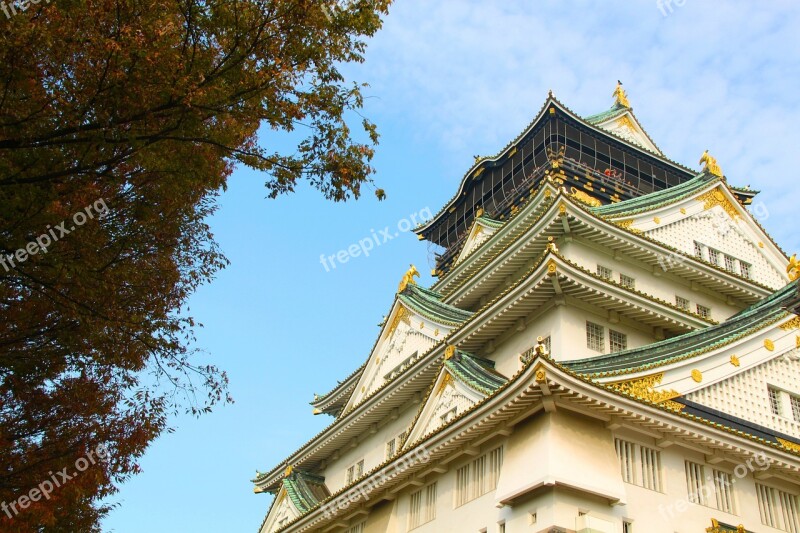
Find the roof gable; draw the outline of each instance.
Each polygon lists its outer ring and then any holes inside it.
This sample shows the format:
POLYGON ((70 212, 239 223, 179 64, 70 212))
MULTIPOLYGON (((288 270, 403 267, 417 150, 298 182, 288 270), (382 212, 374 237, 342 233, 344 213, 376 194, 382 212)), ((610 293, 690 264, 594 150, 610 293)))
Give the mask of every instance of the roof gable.
POLYGON ((774 290, 782 287, 789 279, 786 273, 787 257, 760 225, 753 214, 741 204, 722 178, 703 173, 689 182, 639 198, 593 209, 594 213, 636 232, 641 233, 655 240, 748 279, 752 279, 774 290), (729 265, 725 261, 725 255, 738 260, 729 265), (695 242, 702 244, 700 252, 696 251, 695 242), (722 253, 716 255, 708 249, 722 253))
POLYGON ((589 123, 617 136, 624 140, 662 156, 664 155, 645 131, 633 113, 631 109, 623 106, 619 104, 615 104, 611 109, 605 112, 587 117, 585 120, 589 123))
POLYGON ((470 255, 500 229, 504 224, 503 222, 494 220, 484 215, 482 215, 476 218, 470 231, 464 242, 463 246, 454 263, 455 266, 470 255))
POLYGON ((379 338, 353 391, 342 413, 346 413, 356 405, 379 389, 396 375, 414 363, 436 343, 446 336, 451 330, 469 318, 471 313, 443 303, 439 294, 414 284, 408 284, 397 296, 389 316, 385 322, 379 338))
POLYGON ((494 362, 457 350, 452 345, 447 350, 441 372, 436 379, 412 426, 404 444, 404 448, 444 426, 506 383, 508 379, 494 370, 494 362))

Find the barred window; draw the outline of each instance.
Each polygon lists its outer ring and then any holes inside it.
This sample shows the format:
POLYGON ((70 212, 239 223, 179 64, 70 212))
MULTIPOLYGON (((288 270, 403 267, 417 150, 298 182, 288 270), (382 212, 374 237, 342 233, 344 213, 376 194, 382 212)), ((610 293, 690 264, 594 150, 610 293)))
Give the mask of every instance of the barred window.
POLYGON ((396 452, 399 451, 405 438, 406 434, 405 430, 397 436, 391 439, 386 443, 385 453, 385 458, 388 459, 395 455, 396 452))
POLYGON ((798 504, 798 496, 781 491, 779 491, 779 499, 782 511, 783 525, 783 529, 792 533, 796 533, 800 532, 800 508, 798 504))
POLYGON ((773 488, 764 486, 760 484, 756 484, 757 496, 760 515, 762 523, 768 526, 777 528, 779 523, 778 504, 776 494, 777 491, 773 488))
POLYGON ((793 419, 797 422, 800 422, 800 397, 792 395, 790 397, 793 419))
POLYGON ((687 489, 688 501, 694 503, 703 505, 707 505, 707 495, 705 487, 705 481, 704 466, 690 461, 686 461, 685 465, 687 489))
POLYGON ((662 491, 660 451, 620 439, 615 439, 615 445, 623 481, 656 491, 662 491))
POLYGON ((731 257, 732 256, 725 255, 724 258, 725 265, 725 269, 731 272, 736 272, 735 258, 731 257))
POLYGON ((604 327, 588 321, 586 323, 587 347, 596 351, 603 352, 605 344, 604 335, 604 327))
POLYGON ((702 259, 703 257, 703 250, 704 246, 700 243, 696 241, 694 243, 694 252, 696 257, 702 259))
POLYGON ((431 521, 436 518, 436 498, 437 482, 434 483, 410 495, 410 506, 409 529, 414 528, 431 521))
POLYGON ((740 260, 739 263, 741 275, 746 278, 750 279, 751 277, 751 265, 740 260))
POLYGON ((457 470, 456 475, 455 507, 458 507, 470 501, 470 465, 468 464, 457 470))
POLYGON ((632 289, 635 289, 635 278, 622 274, 620 274, 620 284, 624 287, 632 289))
POLYGON ((496 448, 488 453, 488 461, 487 470, 486 489, 488 491, 492 491, 496 489, 498 483, 503 461, 503 446, 496 448))
POLYGON ((781 404, 780 391, 772 387, 768 387, 768 393, 771 412, 776 415, 782 415, 782 408, 781 404))
POLYGON ((710 262, 716 265, 719 265, 719 252, 713 248, 709 248, 708 250, 709 262, 710 262))
POLYGON ((609 330, 610 348, 611 353, 622 351, 627 349, 627 335, 623 333, 612 330, 609 330))
POLYGON ((716 498, 716 507, 721 511, 733 514, 735 513, 734 504, 734 500, 732 492, 733 486, 733 477, 728 473, 715 470, 713 472, 714 487, 716 498))
POLYGON ((348 529, 348 533, 364 533, 365 525, 366 522, 361 522, 357 524, 352 526, 348 529))
POLYGON ((757 483, 756 487, 760 516, 763 524, 792 533, 800 533, 800 506, 798 502, 798 496, 763 485, 757 483))
POLYGON ((612 269, 609 268, 601 265, 597 265, 597 275, 604 279, 611 280, 613 273, 612 269))
POLYGON ((709 307, 699 304, 696 305, 697 314, 703 318, 709 319, 711 316, 711 310, 709 307))
POLYGON ((689 311, 690 307, 690 300, 676 295, 675 300, 676 298, 676 306, 686 311, 689 311))
POLYGON ((458 507, 496 489, 502 462, 502 447, 498 447, 475 459, 457 470, 456 476, 455 507, 458 507))
POLYGON ((364 471, 364 460, 362 459, 350 466, 347 470, 347 484, 351 483, 362 476, 364 471))

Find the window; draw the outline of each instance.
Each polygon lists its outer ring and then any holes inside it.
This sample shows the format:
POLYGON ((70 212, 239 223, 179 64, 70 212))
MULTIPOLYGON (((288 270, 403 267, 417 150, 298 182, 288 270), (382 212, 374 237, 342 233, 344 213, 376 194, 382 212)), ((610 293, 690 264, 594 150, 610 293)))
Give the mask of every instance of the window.
POLYGON ((467 503, 470 499, 470 465, 468 464, 456 470, 456 489, 454 506, 458 507, 467 503))
POLYGON ((619 439, 615 439, 615 446, 620 465, 620 469, 623 481, 656 491, 662 491, 660 452, 651 448, 619 439))
POLYGON ((598 265, 597 266, 597 275, 604 279, 611 280, 611 279, 613 275, 613 271, 609 268, 604 266, 598 265))
POLYGON ((496 489, 502 462, 502 447, 499 447, 475 459, 457 470, 456 475, 456 486, 454 506, 458 507, 496 489))
POLYGON ((725 269, 729 271, 730 272, 735 273, 736 271, 736 266, 735 262, 736 262, 735 258, 732 257, 727 255, 724 255, 724 257, 725 269))
POLYGON ((633 533, 633 527, 632 522, 627 521, 623 521, 623 527, 622 529, 623 533, 633 533))
POLYGON ((719 265, 719 253, 716 249, 709 248, 708 250, 709 262, 710 262, 716 265, 719 265))
POLYGON ((756 484, 756 488, 761 519, 763 524, 792 533, 800 533, 800 507, 797 496, 769 487, 760 484, 756 484))
POLYGON ((792 533, 798 533, 800 530, 800 509, 798 505, 798 496, 779 491, 779 499, 782 512, 784 529, 792 533))
POLYGON ((620 464, 621 474, 624 482, 635 484, 635 444, 627 442, 620 439, 616 439, 615 442, 617 454, 620 464))
POLYGON ((396 451, 396 439, 394 438, 389 441, 386 444, 385 458, 388 459, 394 456, 394 455, 396 451))
POLYGON ((696 257, 702 259, 703 257, 703 248, 704 248, 702 244, 696 241, 694 243, 694 252, 696 257))
POLYGON ((587 347, 596 351, 603 352, 605 344, 604 335, 604 330, 603 326, 586 321, 587 347))
POLYGON ((640 448, 642 478, 641 476, 641 486, 650 490, 661 491, 660 466, 660 452, 653 449, 642 446, 640 448))
POLYGON ((385 458, 388 459, 394 456, 400 449, 406 436, 406 431, 402 432, 396 437, 388 441, 386 445, 386 454, 385 458))
POLYGON ((770 404, 771 412, 776 415, 781 415, 782 413, 780 393, 776 388, 768 387, 769 402, 770 404))
POLYGON ((631 289, 635 289, 635 278, 622 274, 620 274, 620 284, 624 287, 631 289))
POLYGON ((732 514, 735 514, 734 505, 734 501, 732 492, 733 482, 731 474, 715 470, 713 472, 714 487, 716 498, 716 507, 721 511, 732 514))
POLYGON ((676 295, 675 300, 676 298, 676 306, 686 311, 689 311, 690 307, 690 301, 687 299, 676 295))
POLYGON ((778 513, 778 509, 775 489, 758 484, 756 484, 756 487, 760 514, 762 523, 771 527, 778 527, 779 520, 778 513))
POLYGON ((506 527, 505 522, 501 522, 499 523, 498 524, 498 533, 505 533, 506 531, 506 527))
POLYGON ((348 533, 362 533, 364 532, 365 524, 367 522, 362 522, 353 526, 352 526, 348 529, 348 533))
POLYGON ((622 351, 627 349, 627 336, 626 334, 611 330, 609 330, 610 348, 611 353, 622 351))
POLYGON ((364 461, 365 460, 361 459, 347 469, 347 483, 348 485, 354 481, 362 476, 364 472, 364 461))
POLYGON ((492 491, 496 489, 503 461, 503 447, 498 447, 488 453, 488 463, 487 467, 488 469, 486 483, 486 491, 492 491))
POLYGON ((740 260, 739 263, 741 275, 746 278, 751 278, 751 265, 740 260))
POLYGON ((685 465, 687 489, 688 501, 694 503, 703 505, 707 505, 707 494, 705 486, 705 481, 704 466, 686 460, 685 465))
POLYGON ((711 310, 709 307, 701 305, 702 304, 697 304, 696 306, 697 314, 703 318, 709 319, 711 316, 711 310))
POLYGON ((436 518, 436 497, 437 483, 434 483, 410 495, 410 528, 414 528, 431 521, 436 518))
POLYGON ((790 399, 792 411, 793 418, 796 422, 800 422, 800 397, 792 395, 790 395, 790 399))

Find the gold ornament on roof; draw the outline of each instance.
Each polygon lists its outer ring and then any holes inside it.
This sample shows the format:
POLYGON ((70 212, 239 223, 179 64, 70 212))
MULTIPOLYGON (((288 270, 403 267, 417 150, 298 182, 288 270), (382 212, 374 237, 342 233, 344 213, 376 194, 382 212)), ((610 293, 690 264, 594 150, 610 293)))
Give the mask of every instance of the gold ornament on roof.
POLYGON ((456 352, 456 347, 453 345, 448 345, 445 350, 444 358, 447 360, 451 359, 454 356, 456 352))
POLYGON ((398 293, 402 293, 406 289, 409 284, 416 285, 416 280, 415 282, 414 277, 419 277, 420 275, 418 271, 415 266, 411 264, 409 269, 404 275, 399 285, 398 289, 398 293))
POLYGON ((800 279, 800 262, 797 258, 797 254, 793 254, 790 260, 786 270, 790 280, 793 281, 800 279))
POLYGON ((696 198, 696 200, 704 203, 704 209, 708 210, 714 207, 719 206, 727 213, 734 222, 738 223, 740 216, 736 208, 723 192, 719 186, 711 190, 696 198))
POLYGON ((616 101, 615 103, 627 108, 631 107, 625 91, 622 86, 622 82, 618 80, 616 88, 612 95, 614 96, 616 101))
POLYGON ((544 338, 541 336, 537 336, 537 344, 534 349, 536 356, 545 356, 550 355, 544 342, 544 338))
POLYGON ((731 364, 736 367, 739 367, 740 365, 740 361, 737 355, 731 355, 730 360, 731 364))
POLYGON ((699 162, 700 164, 704 164, 703 170, 708 172, 716 176, 723 177, 723 173, 717 162, 716 158, 712 157, 708 152, 708 150, 705 150, 699 162))
POLYGON ((580 190, 573 186, 570 190, 570 196, 575 199, 582 203, 586 204, 593 207, 598 207, 603 204, 599 200, 580 190))
POLYGON ((289 477, 293 472, 293 468, 290 464, 285 470, 284 475, 284 477, 289 477))
POLYGON ((676 390, 656 390, 655 387, 660 384, 663 378, 663 373, 658 373, 652 375, 620 382, 612 383, 610 385, 620 392, 626 393, 638 398, 646 400, 656 404, 661 404, 670 409, 680 411, 686 406, 672 400, 680 395, 676 390))
POLYGON ((800 453, 800 444, 795 443, 781 438, 776 437, 778 442, 785 448, 789 450, 793 451, 797 453, 800 453))
POLYGON ((548 236, 548 243, 547 247, 551 252, 558 253, 559 251, 555 242, 555 241, 554 237, 550 236, 549 238, 548 236))

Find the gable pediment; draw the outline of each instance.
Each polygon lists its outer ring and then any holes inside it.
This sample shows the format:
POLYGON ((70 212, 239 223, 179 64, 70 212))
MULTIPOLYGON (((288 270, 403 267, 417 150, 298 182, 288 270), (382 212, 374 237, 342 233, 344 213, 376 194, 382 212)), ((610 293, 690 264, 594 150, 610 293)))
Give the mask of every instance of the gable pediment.
POLYGON ((784 254, 758 224, 753 214, 740 204, 722 180, 712 180, 704 187, 699 187, 682 197, 639 207, 629 212, 623 210, 609 216, 616 223, 682 252, 702 259, 741 277, 755 281, 774 290, 781 288, 789 281, 786 271, 788 260, 784 254))
POLYGON ((611 116, 594 124, 596 126, 624 140, 662 156, 663 154, 647 134, 638 121, 630 109, 622 109, 619 113, 611 116))
POLYGON ((300 513, 292 503, 285 488, 281 488, 276 497, 276 499, 269 514, 266 519, 260 533, 270 533, 279 529, 288 523, 299 517, 300 513))
POLYGON ((408 286, 398 294, 391 311, 383 326, 381 333, 353 392, 342 412, 344 413, 365 399, 412 365, 455 327, 462 323, 473 314, 441 302, 441 296, 434 292, 414 284, 408 286))
POLYGON ((452 346, 447 349, 445 361, 440 372, 409 433, 404 445, 405 448, 449 423, 508 381, 506 377, 495 371, 493 362, 456 349, 452 346))
POLYGON ((485 216, 478 216, 475 220, 460 252, 454 264, 458 264, 490 238, 502 226, 501 222, 495 221, 485 216))

